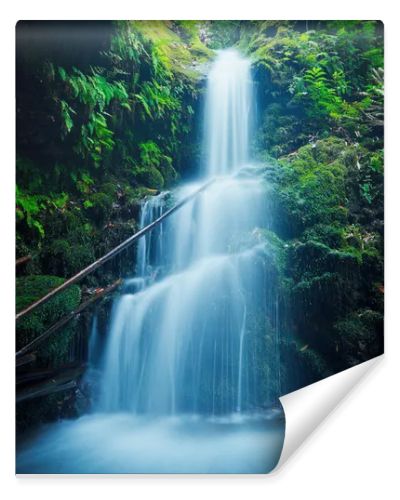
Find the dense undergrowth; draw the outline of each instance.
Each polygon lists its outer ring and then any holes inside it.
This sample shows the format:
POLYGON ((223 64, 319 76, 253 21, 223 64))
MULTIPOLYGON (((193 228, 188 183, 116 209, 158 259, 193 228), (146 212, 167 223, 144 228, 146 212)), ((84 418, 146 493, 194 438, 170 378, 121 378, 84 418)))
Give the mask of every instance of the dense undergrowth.
MULTIPOLYGON (((70 276, 137 230, 140 199, 195 175, 199 162, 203 79, 215 49, 235 45, 252 59, 257 93, 257 129, 253 142, 254 153, 264 168, 275 213, 273 231, 263 233, 266 244, 274 252, 280 318, 255 340, 264 350, 279 329, 282 389, 283 393, 380 354, 383 346, 383 38, 380 22, 221 22, 149 22, 85 23, 42 25, 44 37, 35 36, 36 27, 29 22, 17 25, 17 257, 32 255, 30 262, 18 271, 17 293, 19 306, 28 302, 33 286, 36 292, 70 276)), ((132 274, 131 260, 120 257, 87 280, 82 289, 103 285, 122 275, 132 274)), ((33 337, 48 323, 37 317, 21 327, 17 337, 17 347, 33 337)), ((56 320, 80 300, 79 288, 65 298, 54 317, 52 310, 40 312, 56 320)), ((42 363, 53 362, 49 353, 43 353, 42 363)))
POLYGON ((89 262, 103 250, 103 244, 119 226, 117 238, 131 232, 136 223, 138 202, 144 195, 175 184, 180 176, 195 168, 196 151, 192 151, 196 143, 193 115, 198 104, 202 74, 201 65, 207 61, 212 53, 200 40, 194 24, 189 22, 163 23, 118 22, 97 24, 93 26, 59 24, 57 34, 47 24, 34 28, 29 22, 18 25, 17 108, 17 256, 33 252, 32 270, 68 275, 89 262), (83 36, 86 46, 76 45, 75 31, 83 36), (29 30, 36 30, 48 35, 38 39, 29 30))
POLYGON ((340 22, 268 22, 243 25, 239 44, 253 58, 259 98, 259 133, 254 145, 259 158, 266 166, 266 177, 272 188, 276 213, 273 239, 280 263, 280 319, 283 393, 381 354, 383 347, 383 35, 380 22, 340 22))

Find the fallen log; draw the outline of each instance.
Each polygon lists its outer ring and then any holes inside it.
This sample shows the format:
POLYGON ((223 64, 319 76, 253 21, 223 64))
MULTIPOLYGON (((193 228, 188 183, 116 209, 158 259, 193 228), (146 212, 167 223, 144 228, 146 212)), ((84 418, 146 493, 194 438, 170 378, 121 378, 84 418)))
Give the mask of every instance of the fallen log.
POLYGON ((77 387, 77 383, 73 380, 61 385, 55 385, 43 388, 39 388, 35 391, 29 392, 25 391, 17 396, 16 401, 17 404, 23 401, 36 398, 42 396, 50 395, 51 394, 62 391, 75 388, 77 387))
POLYGON ((79 307, 62 318, 54 324, 42 334, 37 337, 25 346, 19 350, 16 354, 17 359, 23 356, 37 348, 40 345, 51 335, 58 330, 64 326, 73 318, 80 313, 90 305, 101 298, 113 291, 117 289, 122 283, 122 279, 118 279, 117 281, 105 288, 100 290, 96 293, 89 299, 82 303, 79 307))
POLYGON ((39 306, 45 303, 57 294, 64 290, 84 277, 130 246, 137 240, 149 232, 166 218, 184 205, 212 184, 215 180, 214 178, 203 184, 199 189, 198 189, 183 199, 163 214, 157 219, 130 237, 106 254, 57 287, 52 290, 47 294, 24 309, 16 314, 16 321, 39 306))
POLYGON ((17 259, 16 260, 16 267, 17 267, 28 262, 32 259, 32 256, 30 255, 26 255, 28 256, 21 257, 17 259))
POLYGON ((31 353, 20 357, 16 359, 16 367, 24 366, 25 365, 36 361, 36 355, 35 353, 31 353))
POLYGON ((77 386, 76 380, 83 374, 86 368, 86 365, 79 365, 79 366, 65 370, 53 377, 26 387, 16 392, 16 403, 39 397, 48 395, 57 392, 73 388, 77 386))
POLYGON ((40 369, 40 368, 27 371, 22 373, 18 373, 16 377, 16 384, 21 386, 25 384, 36 383, 45 379, 46 380, 54 379, 55 378, 66 373, 75 373, 75 370, 80 370, 82 363, 73 362, 75 363, 70 363, 59 368, 40 369))

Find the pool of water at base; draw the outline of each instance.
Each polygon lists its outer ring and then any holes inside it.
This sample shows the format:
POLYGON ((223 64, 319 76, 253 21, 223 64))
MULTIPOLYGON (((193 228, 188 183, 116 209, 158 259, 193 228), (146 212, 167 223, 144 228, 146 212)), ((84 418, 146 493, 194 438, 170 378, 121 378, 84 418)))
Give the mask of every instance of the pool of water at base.
POLYGON ((127 413, 88 414, 76 420, 66 420, 46 426, 35 433, 26 436, 18 443, 16 471, 21 474, 74 474, 180 473, 266 473, 272 470, 279 460, 284 438, 284 419, 280 408, 261 413, 235 414, 226 416, 212 417, 197 415, 184 415, 165 417, 140 416, 127 413))

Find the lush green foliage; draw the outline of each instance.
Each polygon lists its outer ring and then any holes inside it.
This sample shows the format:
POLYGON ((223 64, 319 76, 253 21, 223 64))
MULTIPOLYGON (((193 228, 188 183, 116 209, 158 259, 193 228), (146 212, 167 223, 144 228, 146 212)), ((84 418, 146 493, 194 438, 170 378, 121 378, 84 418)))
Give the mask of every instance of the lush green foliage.
POLYGON ((182 163, 194 162, 191 147, 194 140, 192 123, 199 89, 200 67, 213 53, 200 41, 197 23, 183 22, 121 22, 110 24, 110 31, 104 30, 103 39, 94 35, 94 43, 87 43, 89 53, 85 55, 83 47, 63 45, 62 51, 52 52, 51 43, 39 48, 22 46, 23 54, 30 54, 30 59, 25 59, 18 78, 17 191, 17 251, 20 255, 33 250, 36 257, 30 269, 41 272, 44 262, 46 271, 68 276, 104 248, 104 225, 115 232, 114 241, 124 225, 126 231, 134 226, 138 202, 148 189, 160 189, 172 185, 178 178, 182 163), (74 221, 68 237, 62 227, 74 221), (110 223, 112 218, 121 220, 120 224, 110 223), (104 192, 104 185, 113 186, 104 192))
POLYGON ((266 176, 275 205, 274 237, 264 235, 268 247, 274 249, 279 272, 281 354, 283 362, 282 381, 284 390, 291 390, 379 354, 383 348, 383 45, 380 22, 285 22, 269 21, 242 26, 238 44, 253 58, 261 118, 258 137, 254 144, 260 159, 266 166, 266 176))
MULTIPOLYGON (((84 106, 87 110, 87 121, 80 125, 80 139, 75 149, 84 158, 89 155, 95 166, 100 166, 103 152, 112 151, 115 144, 113 137, 113 132, 108 128, 107 115, 111 116, 106 111, 112 102, 117 104, 121 107, 130 110, 127 91, 123 83, 118 81, 110 82, 91 67, 92 75, 86 75, 76 68, 72 67, 72 74, 68 75, 64 68, 58 66, 58 73, 62 81, 66 83, 68 93, 71 97, 73 102, 84 106)), ((73 115, 77 114, 73 107, 64 100, 60 100, 64 134, 70 133, 74 124, 73 115)))
POLYGON ((64 193, 57 195, 45 195, 31 194, 23 191, 16 185, 16 214, 17 222, 24 220, 29 228, 35 230, 40 237, 44 237, 45 233, 43 225, 39 220, 41 212, 46 211, 49 213, 53 213, 56 209, 63 209, 66 205, 68 201, 68 194, 64 193))
POLYGON ((266 99, 263 140, 268 143, 271 153, 278 156, 292 151, 309 140, 332 134, 354 142, 376 132, 375 128, 383 125, 383 48, 380 23, 344 21, 340 22, 316 23, 307 32, 296 28, 295 23, 281 23, 258 25, 254 33, 244 36, 248 49, 260 72, 265 75, 266 99))

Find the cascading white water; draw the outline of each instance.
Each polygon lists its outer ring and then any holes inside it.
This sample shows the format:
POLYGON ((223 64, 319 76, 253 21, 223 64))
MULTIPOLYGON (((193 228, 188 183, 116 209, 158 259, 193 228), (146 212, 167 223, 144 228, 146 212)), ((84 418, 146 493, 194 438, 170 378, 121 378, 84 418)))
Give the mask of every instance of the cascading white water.
MULTIPOLYGON (((250 265, 255 259, 257 247, 241 249, 240 244, 256 228, 266 224, 265 195, 260 179, 250 174, 247 163, 249 146, 249 119, 252 87, 249 61, 240 57, 235 50, 220 52, 209 76, 206 109, 206 147, 208 158, 205 168, 207 176, 219 175, 214 185, 142 241, 138 251, 138 275, 150 284, 138 293, 123 295, 114 312, 106 356, 101 409, 108 411, 128 410, 138 413, 161 414, 179 414, 185 412, 205 414, 228 413, 266 404, 257 397, 257 386, 249 357, 253 355, 245 341, 248 302, 253 299, 254 292, 263 293, 257 266, 250 265), (166 277, 154 283, 151 277, 161 269, 166 277)), ((142 226, 160 215, 165 194, 145 202, 142 212, 142 226)), ((177 194, 178 199, 196 186, 187 184, 177 194)))
MULTIPOLYGON (((47 471, 75 472, 68 464, 79 456, 79 472, 263 472, 271 469, 278 459, 283 438, 283 429, 280 423, 273 425, 259 411, 275 400, 277 393, 274 371, 275 349, 268 352, 259 347, 266 325, 266 310, 276 308, 269 289, 259 228, 268 228, 269 223, 264 184, 255 167, 249 164, 249 148, 252 96, 250 63, 233 49, 218 53, 208 77, 205 125, 205 161, 202 178, 218 176, 212 185, 141 240, 137 250, 136 277, 126 282, 124 293, 115 303, 105 351, 100 397, 96 407, 97 414, 84 417, 73 424, 65 424, 42 440, 41 454, 53 456, 40 466, 47 471), (260 380, 260 366, 270 363, 270 378, 260 380)), ((141 225, 145 226, 160 215, 168 202, 168 193, 163 193, 146 201, 142 207, 141 225)), ((185 184, 172 195, 177 201, 197 188, 199 184, 185 184)), ((20 455, 20 469, 34 471, 38 462, 28 465, 30 454, 20 455)))
POLYGON ((247 163, 249 151, 248 145, 249 141, 250 108, 252 101, 252 86, 249 60, 239 56, 235 50, 230 49, 221 52, 209 74, 208 81, 206 111, 206 130, 208 162, 207 171, 210 175, 217 175, 226 174, 247 163))

